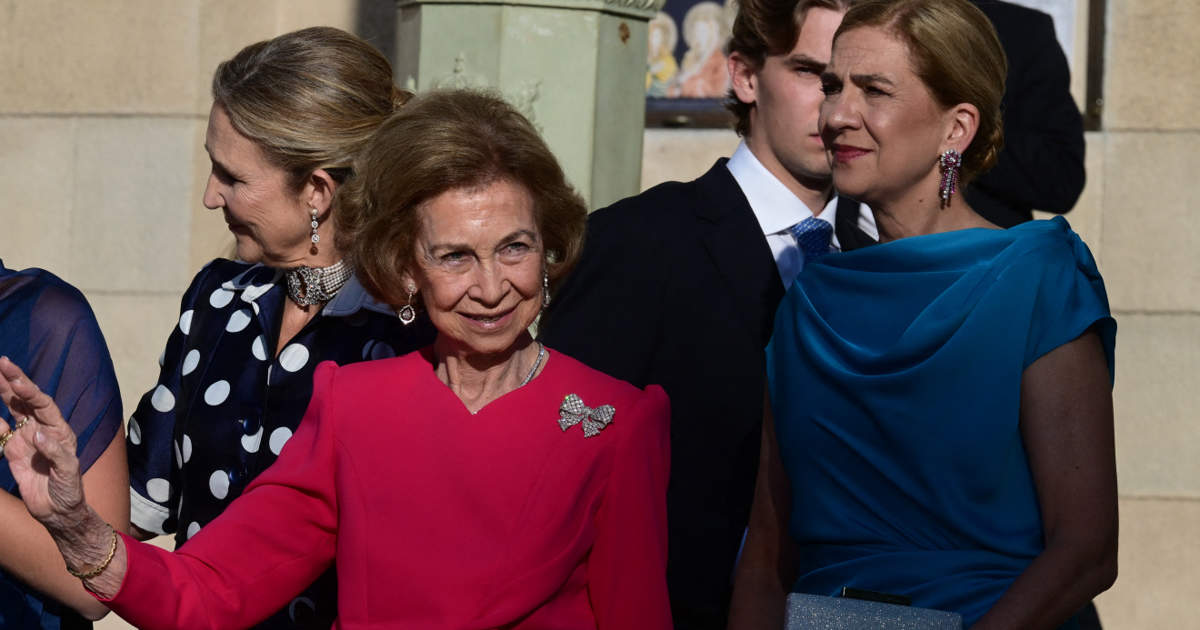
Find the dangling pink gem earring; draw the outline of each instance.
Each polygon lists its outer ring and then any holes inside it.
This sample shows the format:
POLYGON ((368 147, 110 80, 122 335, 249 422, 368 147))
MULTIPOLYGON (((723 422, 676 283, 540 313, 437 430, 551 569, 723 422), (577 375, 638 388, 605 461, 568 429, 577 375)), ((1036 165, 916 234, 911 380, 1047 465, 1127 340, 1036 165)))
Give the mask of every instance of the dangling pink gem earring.
POLYGON ((939 162, 941 176, 939 189, 942 207, 948 206, 951 196, 957 192, 962 161, 962 155, 955 149, 948 149, 940 155, 939 162))

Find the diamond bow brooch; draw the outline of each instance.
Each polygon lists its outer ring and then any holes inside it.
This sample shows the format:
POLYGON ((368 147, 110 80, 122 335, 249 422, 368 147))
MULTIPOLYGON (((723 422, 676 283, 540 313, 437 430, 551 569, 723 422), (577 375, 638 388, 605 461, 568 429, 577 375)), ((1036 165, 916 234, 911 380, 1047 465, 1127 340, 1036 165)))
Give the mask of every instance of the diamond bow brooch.
POLYGON ((583 436, 587 438, 595 436, 611 422, 615 414, 615 408, 611 405, 604 405, 594 408, 588 408, 579 396, 573 393, 565 397, 560 407, 559 426, 565 431, 574 425, 582 423, 583 436))

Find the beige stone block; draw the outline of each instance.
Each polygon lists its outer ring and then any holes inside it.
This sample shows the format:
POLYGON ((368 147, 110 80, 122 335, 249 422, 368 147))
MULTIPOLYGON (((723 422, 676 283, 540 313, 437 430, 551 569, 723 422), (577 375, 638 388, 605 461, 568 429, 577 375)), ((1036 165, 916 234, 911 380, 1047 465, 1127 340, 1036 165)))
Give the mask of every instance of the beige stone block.
POLYGON ((1113 132, 1108 134, 1104 162, 1102 238, 1105 277, 1114 310, 1144 310, 1200 311, 1200 221, 1196 220, 1196 209, 1200 204, 1200 187, 1195 184, 1195 148, 1200 139, 1200 133, 1113 132))
POLYGON ((179 317, 179 304, 185 286, 177 293, 139 294, 90 292, 86 295, 94 310, 110 351, 121 390, 124 415, 128 419, 142 395, 157 383, 159 372, 158 360, 179 317))
POLYGON ((0 117, 0 190, 5 191, 4 209, 0 211, 0 256, 7 267, 14 269, 34 266, 48 269, 69 280, 68 249, 72 203, 71 184, 74 174, 74 149, 75 120, 70 118, 16 118, 0 117))
POLYGON ((188 251, 193 163, 194 120, 185 119, 136 117, 132 118, 88 118, 79 121, 71 237, 70 277, 84 290, 181 293, 190 275, 188 251))
MULTIPOLYGON (((1086 174, 1086 185, 1075 206, 1065 216, 1072 228, 1088 246, 1097 260, 1102 272, 1104 271, 1104 263, 1101 252, 1102 232, 1102 214, 1104 194, 1104 162, 1106 142, 1106 134, 1101 132, 1087 132, 1085 136, 1086 144, 1085 168, 1086 174)), ((1054 214, 1035 210, 1034 215, 1037 219, 1053 218, 1054 214)))
POLYGON ((197 40, 196 0, 105 0, 82 3, 70 0, 17 0, 4 3, 6 16, 0 22, 0 86, 0 112, 55 113, 180 113, 189 111, 194 100, 197 40))
POLYGON ((1195 72, 1195 60, 1200 54, 1200 39, 1194 35, 1200 20, 1200 4, 1192 0, 1109 0, 1108 5, 1106 62, 1104 127, 1110 129, 1195 129, 1200 126, 1200 73, 1195 72))
POLYGON ((277 29, 279 34, 311 26, 331 26, 352 32, 355 30, 358 4, 357 0, 288 0, 279 10, 277 29))
POLYGON ((1200 573, 1194 569, 1200 562, 1200 545, 1194 544, 1200 534, 1200 501, 1171 499, 1125 498, 1120 501, 1119 577, 1113 588, 1097 597, 1096 603, 1104 628, 1111 630, 1138 630, 1152 628, 1196 628, 1195 597, 1200 591, 1200 573))
POLYGON ((642 191, 665 181, 690 181, 705 173, 718 158, 731 156, 741 139, 730 129, 647 129, 644 136, 641 183, 642 191))
POLYGON ((1200 390, 1197 386, 1197 376, 1200 372, 1200 314, 1117 314, 1118 326, 1114 399, 1116 442, 1119 483, 1122 494, 1186 496, 1200 499, 1200 433, 1195 422, 1200 416, 1200 390))

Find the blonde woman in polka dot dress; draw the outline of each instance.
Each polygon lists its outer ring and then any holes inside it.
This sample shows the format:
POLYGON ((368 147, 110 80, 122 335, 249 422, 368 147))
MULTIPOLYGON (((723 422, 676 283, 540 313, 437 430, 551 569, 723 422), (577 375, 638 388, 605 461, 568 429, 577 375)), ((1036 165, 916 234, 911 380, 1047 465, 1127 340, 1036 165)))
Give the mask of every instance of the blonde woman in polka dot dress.
MULTIPOLYGON (((213 164, 202 202, 220 212, 236 240, 238 262, 217 259, 200 271, 182 299, 180 316, 162 355, 159 381, 142 398, 128 425, 132 524, 140 538, 172 533, 180 545, 224 511, 250 481, 272 464, 298 425, 310 399, 315 365, 328 360, 343 364, 404 354, 431 341, 431 329, 423 319, 405 327, 392 308, 368 296, 335 242, 336 190, 352 177, 351 160, 376 127, 407 97, 394 87, 390 65, 380 53, 356 37, 332 28, 311 28, 248 46, 217 68, 212 87, 214 101, 204 144, 213 164)), ((269 628, 328 628, 336 613, 335 575, 330 571, 262 625, 269 628)))

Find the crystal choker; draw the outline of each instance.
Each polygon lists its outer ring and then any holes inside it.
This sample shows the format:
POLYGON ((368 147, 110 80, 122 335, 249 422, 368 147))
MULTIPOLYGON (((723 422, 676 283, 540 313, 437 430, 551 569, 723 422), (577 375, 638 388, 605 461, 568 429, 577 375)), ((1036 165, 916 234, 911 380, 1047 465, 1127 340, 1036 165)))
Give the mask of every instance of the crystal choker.
POLYGON ((330 266, 322 268, 301 267, 285 270, 287 281, 288 297, 295 303, 301 306, 307 306, 327 302, 332 299, 351 277, 352 273, 351 268, 342 260, 330 266))

